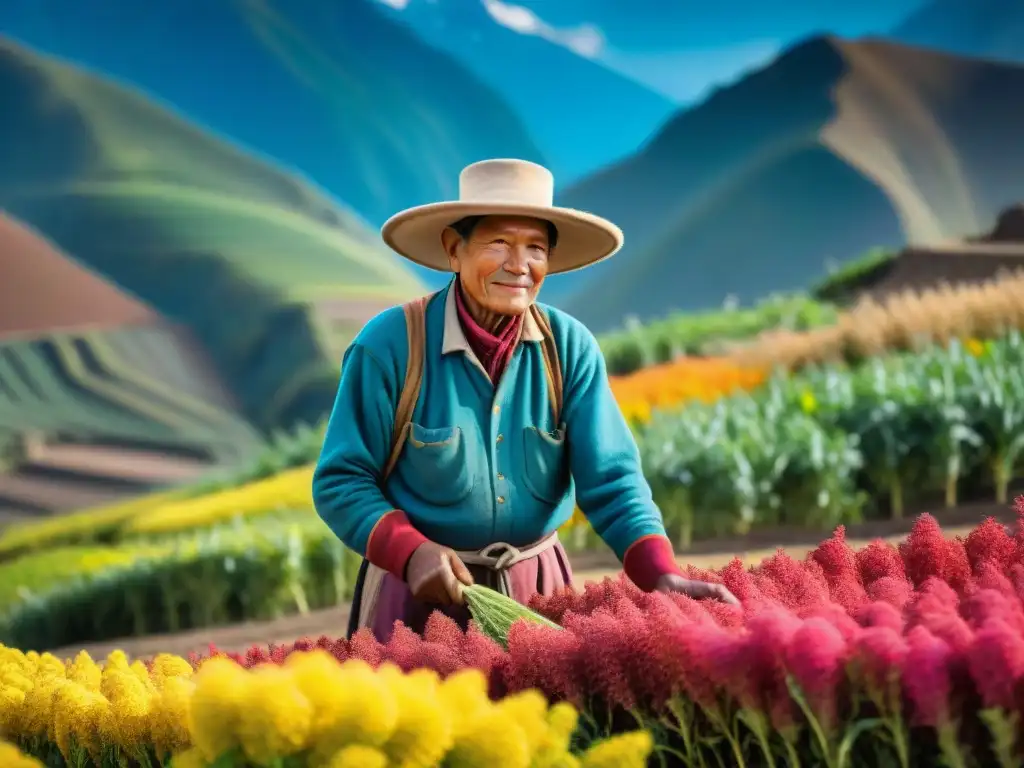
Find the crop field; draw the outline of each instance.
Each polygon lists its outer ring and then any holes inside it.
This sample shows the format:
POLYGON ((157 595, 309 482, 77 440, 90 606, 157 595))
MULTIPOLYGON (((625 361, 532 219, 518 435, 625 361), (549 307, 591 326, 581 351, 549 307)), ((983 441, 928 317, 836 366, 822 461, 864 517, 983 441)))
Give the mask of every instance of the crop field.
MULTIPOLYGON (((0 694, 5 765, 104 766, 118 761, 147 766, 509 766, 635 767, 660 766, 945 766, 1012 768, 1020 763, 1018 688, 1024 683, 1024 605, 1022 536, 989 519, 963 537, 947 537, 933 517, 924 514, 901 545, 877 541, 854 550, 840 528, 801 560, 780 552, 748 567, 737 560, 715 571, 690 567, 689 576, 724 584, 742 601, 739 607, 641 591, 621 577, 554 594, 506 616, 499 600, 477 604, 475 622, 465 632, 437 613, 420 636, 399 625, 383 645, 364 630, 350 639, 322 637, 228 654, 212 646, 207 654, 131 659, 118 650, 95 660, 83 651, 70 659, 0 646, 0 694)), ((1024 523, 1024 496, 1016 502, 1024 523)))
MULTIPOLYGON (((954 766, 976 768, 1017 766, 1024 747, 1017 730, 1024 652, 1024 527, 1011 532, 992 518, 954 537, 930 515, 918 516, 906 541, 847 542, 843 524, 906 517, 922 505, 951 511, 979 499, 1009 507, 1024 456, 1024 336, 1012 330, 986 339, 957 338, 856 362, 811 363, 792 373, 744 367, 730 358, 676 360, 610 382, 633 425, 647 475, 676 546, 781 529, 835 532, 818 546, 715 567, 687 566, 689 577, 723 583, 741 600, 740 608, 639 591, 620 575, 531 602, 532 612, 484 600, 467 632, 436 614, 421 637, 400 625, 384 645, 363 632, 348 640, 339 634, 247 649, 146 657, 45 652, 185 632, 191 635, 247 622, 284 632, 286 616, 312 617, 349 600, 358 562, 315 516, 309 493, 320 434, 315 428, 280 436, 243 471, 159 494, 8 529, 0 538, 0 733, 18 759, 100 768, 119 755, 131 766, 479 766, 765 766, 954 766)), ((573 551, 599 546, 579 512, 564 530, 573 551)))
MULTIPOLYGON (((148 11, 125 3, 101 19, 68 7, 0 10, 0 546, 0 768, 1019 768, 1024 765, 1024 269, 1024 224, 1012 89, 1022 71, 982 50, 959 54, 912 29, 936 16, 930 6, 889 27, 904 43, 808 35, 684 107, 651 80, 595 64, 590 55, 484 2, 458 17, 479 47, 538 65, 510 69, 519 81, 560 72, 569 84, 527 98, 483 56, 434 44, 462 28, 420 3, 354 4, 222 2, 200 15, 148 11), (644 475, 685 578, 724 585, 738 605, 637 588, 590 523, 602 509, 559 504, 558 531, 575 584, 522 605, 479 584, 464 586, 468 623, 435 612, 419 631, 395 621, 391 634, 345 633, 361 562, 317 514, 311 488, 344 353, 372 317, 444 283, 387 248, 378 228, 395 209, 468 191, 463 159, 525 157, 551 167, 560 201, 610 217, 629 234, 623 254, 585 274, 549 281, 541 297, 597 330, 611 391, 635 439, 644 475), (594 89, 626 107, 621 118, 569 146, 551 115, 594 89), (682 307, 706 308, 639 322, 682 307)), ((1004 4, 974 14, 989 27, 1009 29, 1004 4)))

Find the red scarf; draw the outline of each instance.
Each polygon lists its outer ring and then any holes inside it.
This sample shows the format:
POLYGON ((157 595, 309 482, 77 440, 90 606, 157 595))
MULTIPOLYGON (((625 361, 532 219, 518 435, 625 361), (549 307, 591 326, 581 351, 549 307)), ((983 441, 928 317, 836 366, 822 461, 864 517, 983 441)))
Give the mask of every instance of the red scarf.
POLYGON ((496 384, 510 361, 519 340, 523 321, 523 315, 514 317, 501 328, 497 337, 485 329, 471 316, 463 297, 460 283, 457 277, 452 288, 455 292, 455 300, 460 324, 471 348, 484 368, 493 383, 496 384))

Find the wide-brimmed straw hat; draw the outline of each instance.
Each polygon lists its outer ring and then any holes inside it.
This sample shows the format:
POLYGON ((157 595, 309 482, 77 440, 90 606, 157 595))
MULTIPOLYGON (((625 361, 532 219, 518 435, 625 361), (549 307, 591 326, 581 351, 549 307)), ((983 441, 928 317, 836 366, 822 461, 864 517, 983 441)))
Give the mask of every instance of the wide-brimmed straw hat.
POLYGON ((551 222, 558 230, 557 244, 549 262, 549 274, 560 273, 583 268, 613 255, 623 245, 623 233, 613 223, 590 213, 554 206, 554 178, 549 170, 535 163, 513 159, 492 159, 474 163, 464 168, 459 177, 459 200, 434 203, 406 209, 391 217, 382 228, 383 240, 399 254, 421 265, 440 271, 450 271, 450 263, 442 243, 442 231, 467 216, 502 215, 531 217, 551 222))

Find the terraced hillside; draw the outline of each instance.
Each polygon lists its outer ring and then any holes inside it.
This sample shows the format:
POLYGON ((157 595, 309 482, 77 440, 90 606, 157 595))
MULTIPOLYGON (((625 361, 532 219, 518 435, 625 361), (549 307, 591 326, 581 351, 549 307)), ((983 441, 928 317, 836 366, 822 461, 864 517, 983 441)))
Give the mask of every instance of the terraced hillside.
POLYGON ((13 516, 37 515, 105 502, 167 484, 191 480, 217 466, 232 466, 246 459, 262 442, 261 435, 245 421, 208 360, 185 329, 170 327, 149 307, 82 267, 12 218, 0 215, 0 348, 0 522, 13 516))
MULTIPOLYGON (((0 205, 90 270, 152 308, 171 328, 183 327, 208 355, 243 417, 262 431, 320 420, 330 407, 336 385, 339 345, 316 308, 325 302, 356 301, 383 307, 422 293, 421 284, 358 217, 301 179, 199 129, 138 92, 10 42, 0 43, 0 205)), ((49 341, 52 349, 69 350, 68 342, 49 341)))
POLYGON ((262 442, 261 435, 241 417, 213 371, 183 330, 155 325, 131 328, 62 333, 40 339, 0 342, 0 513, 43 514, 110 501, 164 485, 191 480, 216 467, 235 466, 249 458, 262 442))

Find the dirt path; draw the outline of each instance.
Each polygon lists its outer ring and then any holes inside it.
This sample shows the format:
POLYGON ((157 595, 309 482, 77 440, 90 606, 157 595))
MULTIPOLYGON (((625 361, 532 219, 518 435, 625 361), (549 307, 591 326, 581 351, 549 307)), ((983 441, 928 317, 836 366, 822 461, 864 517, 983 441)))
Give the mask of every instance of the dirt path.
MULTIPOLYGON (((186 655, 191 652, 205 653, 211 643, 225 651, 243 651, 252 646, 273 643, 287 643, 303 637, 338 636, 345 632, 348 619, 348 606, 344 605, 299 616, 293 616, 266 622, 250 622, 225 627, 211 628, 170 635, 157 635, 95 643, 84 647, 94 658, 103 657, 115 648, 123 649, 132 657, 148 657, 160 652, 186 655)), ((808 543, 788 543, 765 546, 759 543, 722 548, 715 552, 692 553, 678 558, 681 564, 690 564, 705 568, 718 568, 724 566, 736 555, 749 564, 754 564, 773 554, 780 545, 793 557, 802 558, 817 545, 813 538, 808 543)), ((574 558, 576 583, 581 584, 617 574, 619 570, 604 557, 574 558)), ((888 526, 899 531, 888 535, 868 528, 866 534, 853 530, 848 542, 854 548, 862 547, 875 537, 898 543, 904 538, 909 523, 888 526)), ((966 535, 976 522, 977 517, 968 524, 956 525, 945 524, 944 530, 948 536, 966 535)), ((83 646, 74 646, 53 651, 57 656, 68 657, 75 655, 83 646)), ((999 514, 1000 518, 1008 519, 1010 514, 999 514)))

